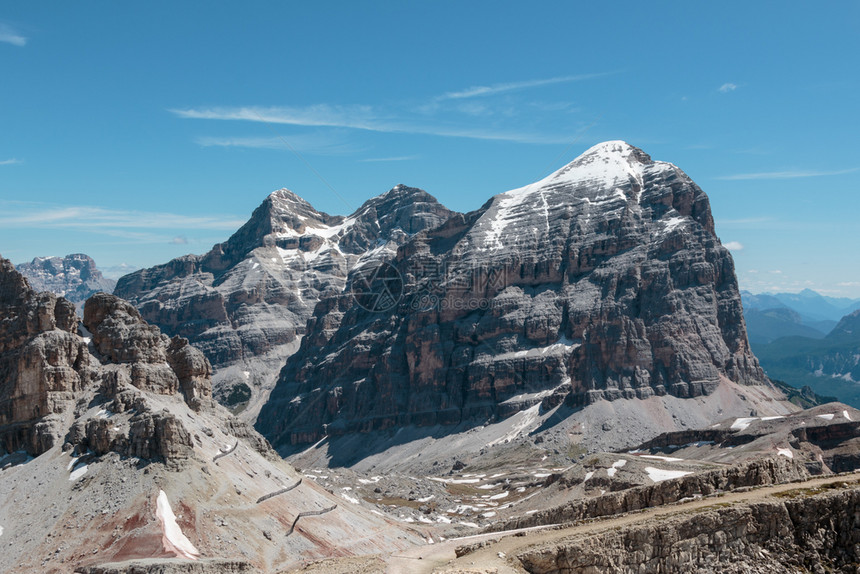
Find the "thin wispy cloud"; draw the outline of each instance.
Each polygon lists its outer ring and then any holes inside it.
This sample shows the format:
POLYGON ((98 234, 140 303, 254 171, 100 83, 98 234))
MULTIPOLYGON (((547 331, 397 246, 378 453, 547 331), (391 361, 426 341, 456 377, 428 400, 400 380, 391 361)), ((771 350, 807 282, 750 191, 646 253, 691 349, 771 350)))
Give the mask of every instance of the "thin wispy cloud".
POLYGON ((737 174, 717 177, 716 179, 721 180, 735 181, 742 180, 770 180, 789 179, 832 176, 847 174, 857 172, 860 168, 852 168, 843 170, 827 171, 805 170, 796 170, 772 172, 766 172, 737 174))
POLYGON ((20 164, 24 161, 14 158, 4 160, 0 160, 0 166, 13 165, 20 164))
POLYGON ((726 93, 734 91, 739 87, 736 84, 732 83, 724 83, 724 84, 720 86, 719 91, 722 93, 726 93))
POLYGON ((331 127, 341 127, 374 131, 394 131, 393 127, 375 113, 371 106, 355 105, 344 106, 340 105, 319 104, 303 107, 292 107, 288 106, 266 107, 247 106, 241 107, 222 107, 179 109, 168 110, 181 118, 194 119, 247 121, 302 126, 331 127))
POLYGON ((598 73, 564 76, 516 82, 501 83, 484 86, 475 86, 459 91, 449 92, 438 97, 439 100, 450 99, 460 99, 489 96, 502 93, 559 84, 588 80, 615 74, 618 72, 603 72, 598 73))
POLYGON ((481 126, 472 127, 447 125, 439 121, 424 123, 412 121, 408 118, 398 118, 393 114, 385 114, 370 106, 347 106, 319 104, 305 107, 256 107, 252 106, 175 109, 168 110, 180 118, 231 121, 243 121, 311 127, 331 127, 390 133, 405 133, 497 141, 538 144, 552 144, 569 143, 569 137, 524 131, 489 128, 481 126))
POLYGON ((115 210, 88 206, 43 206, 33 205, 28 208, 9 209, 8 205, 0 219, 0 225, 7 227, 31 227, 77 229, 104 232, 112 229, 123 232, 133 229, 194 229, 227 230, 236 229, 246 222, 245 220, 212 216, 192 216, 170 213, 115 210))
MULTIPOLYGON (((559 110, 571 111, 571 103, 536 102, 534 106, 552 116, 552 121, 546 117, 547 131, 536 129, 534 113, 529 114, 528 129, 516 128, 519 106, 507 101, 502 104, 485 100, 479 103, 470 99, 570 82, 583 81, 620 73, 613 71, 477 86, 426 99, 422 102, 403 102, 384 105, 336 104, 323 103, 303 106, 230 106, 197 107, 169 109, 172 114, 185 119, 256 122, 277 125, 358 130, 387 133, 412 134, 534 144, 569 144, 572 135, 559 132, 557 117, 559 110)), ((201 137, 196 141, 205 146, 275 148, 280 146, 277 138, 258 138, 236 137, 225 138, 201 137)), ((521 106, 530 106, 530 102, 521 102, 521 106)))
POLYGON ((366 163, 379 162, 387 162, 408 161, 420 159, 420 155, 411 155, 407 156, 386 157, 374 158, 369 158, 357 160, 360 162, 366 163))
POLYGON ((224 137, 202 136, 195 139, 196 143, 201 146, 206 147, 244 148, 284 150, 291 148, 306 153, 320 155, 340 155, 354 153, 361 149, 344 141, 343 136, 331 137, 325 135, 306 134, 299 135, 264 137, 224 137))
POLYGON ((744 245, 737 241, 730 241, 723 244, 723 246, 730 250, 734 252, 741 251, 744 249, 744 245))
POLYGON ((27 38, 10 26, 0 22, 0 42, 10 44, 21 47, 25 46, 27 42, 27 38))
POLYGON ((765 223, 772 222, 774 218, 768 217, 750 217, 752 218, 729 219, 718 219, 716 223, 721 226, 756 226, 765 223))

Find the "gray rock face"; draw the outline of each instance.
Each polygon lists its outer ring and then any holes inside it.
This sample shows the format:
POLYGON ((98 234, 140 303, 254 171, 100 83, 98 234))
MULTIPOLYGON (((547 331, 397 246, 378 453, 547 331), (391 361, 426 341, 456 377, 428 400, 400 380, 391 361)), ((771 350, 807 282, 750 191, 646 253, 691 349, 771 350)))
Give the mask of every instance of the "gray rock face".
POLYGON ((526 550, 516 556, 527 572, 538 574, 559 572, 633 574, 702 572, 707 573, 758 573, 855 571, 860 547, 860 532, 855 525, 860 506, 860 490, 851 490, 780 500, 770 500, 725 508, 704 509, 696 514, 583 536, 571 537, 555 545, 526 550))
POLYGON ((389 256, 414 233, 440 224, 452 213, 422 190, 399 185, 388 192, 365 203, 350 216, 332 216, 315 210, 310 204, 286 189, 275 191, 254 212, 250 220, 231 237, 203 256, 189 255, 149 269, 143 269, 119 279, 115 293, 133 303, 145 319, 169 334, 188 338, 215 365, 216 396, 224 403, 251 401, 250 418, 257 412, 252 405, 263 400, 286 356, 294 350, 319 299, 342 292, 348 271, 361 262, 389 256))
POLYGON ((116 284, 115 280, 103 277, 92 258, 84 254, 72 254, 64 257, 38 257, 27 263, 16 266, 17 270, 27 278, 31 286, 37 291, 49 291, 70 301, 80 307, 92 295, 97 292, 112 292, 116 284))
POLYGON ((51 448, 61 435, 63 418, 68 416, 74 407, 76 394, 91 382, 94 374, 85 342, 76 335, 77 321, 73 304, 48 292, 37 293, 31 289, 27 281, 8 260, 0 258, 0 446, 8 452, 24 450, 32 454, 38 454, 51 448))
MULTIPOLYGON (((783 457, 756 460, 711 471, 663 481, 652 485, 636 487, 595 497, 572 501, 562 506, 536 512, 529 515, 493 524, 487 531, 498 531, 552 524, 558 524, 621 514, 674 503, 689 497, 706 496, 719 492, 727 492, 740 488, 780 484, 807 479, 810 475, 804 465, 783 457)), ((562 474, 560 482, 568 481, 571 477, 562 474)))
POLYGON ((147 325, 132 306, 112 295, 100 294, 86 303, 86 328, 80 326, 72 304, 49 293, 35 293, 9 262, 0 258, 0 528, 5 552, 0 553, 0 571, 11 574, 39 572, 279 572, 301 567, 304 560, 348 555, 389 553, 423 541, 421 534, 397 526, 312 484, 281 460, 261 436, 210 399, 210 366, 204 355, 179 337, 168 338, 147 325), (283 536, 302 512, 307 518, 335 506, 321 519, 302 520, 293 536, 283 536), (194 547, 186 550, 176 537, 180 530, 194 547), (187 560, 197 554, 206 557, 198 561, 187 560))
POLYGON ((142 319, 135 307, 113 295, 98 293, 86 302, 82 332, 89 338, 81 337, 74 305, 50 293, 36 293, 8 261, 0 258, 0 448, 0 452, 23 450, 35 457, 60 444, 101 455, 111 452, 147 460, 159 460, 176 468, 192 457, 194 445, 180 415, 187 409, 210 412, 231 435, 246 440, 255 450, 271 455, 270 446, 247 426, 217 409, 211 397, 211 368, 205 356, 181 337, 168 337, 142 319), (180 397, 181 408, 169 400, 173 410, 154 407, 151 396, 180 397), (85 414, 95 397, 107 406, 96 417, 85 414))
POLYGON ((563 402, 575 407, 596 401, 670 394, 683 398, 710 393, 727 380, 742 384, 766 384, 767 380, 749 349, 732 258, 717 238, 707 196, 686 174, 672 164, 654 161, 640 150, 622 142, 609 142, 593 147, 569 165, 534 184, 495 196, 477 212, 451 217, 443 226, 418 234, 399 249, 386 274, 402 279, 404 293, 391 293, 394 303, 369 311, 365 300, 352 294, 383 293, 392 285, 384 272, 368 283, 366 267, 353 271, 348 292, 323 299, 317 307, 299 351, 289 359, 256 426, 276 445, 313 442, 325 435, 412 425, 446 424, 503 417, 539 403, 547 410, 563 402))

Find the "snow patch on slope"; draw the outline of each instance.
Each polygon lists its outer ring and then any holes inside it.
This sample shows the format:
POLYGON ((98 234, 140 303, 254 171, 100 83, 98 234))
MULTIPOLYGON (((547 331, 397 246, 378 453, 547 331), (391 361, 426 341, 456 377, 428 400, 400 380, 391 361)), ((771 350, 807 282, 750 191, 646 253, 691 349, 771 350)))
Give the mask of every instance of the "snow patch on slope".
POLYGON ((74 469, 69 475, 68 480, 73 482, 78 480, 86 474, 88 470, 88 464, 82 464, 74 469))
POLYGON ((540 409, 540 403, 529 408, 514 415, 511 419, 515 417, 519 419, 514 424, 512 430, 503 436, 485 445, 489 447, 508 442, 515 439, 538 420, 540 409))
POLYGON ((793 452, 788 448, 778 448, 777 451, 778 456, 782 456, 786 457, 790 459, 793 459, 793 452))
POLYGON ((607 475, 611 478, 616 474, 617 470, 625 466, 627 462, 624 458, 613 463, 610 468, 607 469, 607 475))
POLYGON ((733 430, 744 430, 750 426, 750 424, 759 419, 756 417, 743 417, 735 420, 730 428, 733 430))
POLYGON ((682 477, 693 473, 691 471, 669 470, 652 467, 646 467, 645 470, 651 480, 656 483, 667 480, 668 480, 682 477))
POLYGON ((165 550, 169 552, 174 552, 178 555, 191 560, 196 560, 201 556, 199 552, 182 532, 176 521, 176 517, 173 512, 166 494, 162 489, 158 494, 156 515, 160 522, 162 527, 163 535, 162 542, 165 550))
MULTIPOLYGON (((502 238, 508 226, 534 210, 543 212, 549 233, 549 206, 543 192, 559 188, 576 187, 583 185, 595 186, 608 193, 595 198, 594 202, 619 201, 622 206, 629 200, 621 188, 633 182, 634 189, 638 189, 637 202, 644 186, 643 169, 647 166, 635 155, 636 149, 625 142, 616 140, 598 144, 589 149, 572 162, 541 180, 528 185, 499 194, 494 200, 494 204, 483 217, 478 226, 483 227, 486 239, 485 249, 504 249, 502 238)), ((589 205, 593 202, 587 198, 583 198, 589 205)))

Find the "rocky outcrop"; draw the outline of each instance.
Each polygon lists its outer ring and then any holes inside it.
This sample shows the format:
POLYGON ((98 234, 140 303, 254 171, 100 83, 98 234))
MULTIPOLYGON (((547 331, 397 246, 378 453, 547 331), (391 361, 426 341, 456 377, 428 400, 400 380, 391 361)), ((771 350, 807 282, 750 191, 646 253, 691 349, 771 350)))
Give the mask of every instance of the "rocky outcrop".
POLYGON ((732 258, 716 236, 707 196, 686 174, 672 164, 654 161, 640 150, 622 142, 609 142, 593 147, 569 165, 535 184, 495 196, 476 212, 451 217, 443 226, 418 234, 400 248, 389 266, 360 267, 352 272, 348 292, 322 300, 316 308, 299 351, 290 358, 256 426, 276 445, 316 442, 323 436, 412 425, 448 424, 501 418, 538 403, 548 410, 563 403, 576 408, 596 401, 671 395, 684 398, 710 394, 727 379, 747 386, 769 384, 749 348, 732 258))
POLYGON ((94 376, 86 343, 76 335, 77 319, 73 303, 49 293, 36 293, 7 260, 0 258, 0 446, 8 452, 23 450, 34 455, 52 448, 64 431, 63 421, 71 415, 77 394, 90 384, 94 376))
MULTIPOLYGON (((674 503, 686 498, 711 495, 720 492, 726 492, 740 488, 778 484, 802 480, 810 476, 804 464, 782 457, 777 457, 749 462, 715 470, 663 481, 652 485, 636 487, 591 498, 576 500, 561 506, 493 524, 487 531, 501 531, 545 525, 558 524, 614 515, 674 503)), ((560 485, 571 485, 581 483, 582 477, 561 476, 560 485)))
POLYGON ((24 263, 16 266, 17 270, 27 278, 31 286, 37 291, 49 291, 70 301, 81 308, 84 302, 91 296, 97 292, 112 292, 116 284, 115 280, 104 277, 92 258, 84 254, 72 254, 65 257, 37 257, 29 263, 24 263))
POLYGON ((526 550, 516 556, 529 573, 540 574, 558 573, 663 574, 694 572, 719 573, 853 572, 860 561, 860 531, 856 526, 860 505, 860 490, 852 489, 812 496, 801 493, 796 497, 725 507, 715 505, 693 514, 582 536, 571 537, 549 546, 526 550))
POLYGON ((84 313, 84 325, 92 335, 93 344, 97 352, 109 362, 130 365, 130 383, 136 388, 162 394, 171 394, 181 390, 189 406, 198 410, 203 402, 211 398, 211 366, 203 354, 182 337, 176 336, 170 339, 155 326, 147 324, 131 304, 113 295, 99 293, 87 301, 84 313))
MULTIPOLYGON (((183 408, 212 412, 217 408, 211 398, 211 366, 203 354, 181 337, 168 338, 157 327, 147 324, 133 306, 113 295, 98 293, 86 302, 82 327, 71 303, 50 293, 36 293, 8 261, 0 259, 0 445, 5 452, 23 450, 35 457, 60 444, 78 451, 102 455, 112 452, 149 461, 161 461, 176 469, 193 457, 194 443, 181 415, 183 408), (181 397, 180 408, 172 401, 160 406, 153 396, 181 397), (94 416, 91 411, 91 404, 103 405, 94 416)), ((227 413, 220 413, 223 428, 269 457, 272 450, 263 438, 227 413)))
POLYGON ((349 555, 387 553, 424 541, 419 534, 378 517, 356 504, 341 504, 343 499, 306 480, 275 454, 264 438, 211 399, 210 365, 203 354, 180 337, 169 338, 145 322, 132 306, 112 295, 100 294, 86 303, 85 326, 80 326, 71 304, 48 293, 36 294, 7 261, 0 259, 0 475, 0 532, 5 550, 0 555, 0 571, 12 574, 39 572, 278 572, 301 566, 303 560, 349 555), (293 536, 273 535, 293 527, 293 536))
POLYGON ((439 225, 452 213, 423 190, 400 185, 366 203, 348 217, 332 216, 318 211, 295 194, 285 189, 273 192, 234 235, 204 255, 188 255, 153 268, 140 270, 120 279, 115 293, 133 303, 146 320, 168 334, 186 337, 205 354, 215 369, 216 398, 227 405, 250 403, 244 417, 253 418, 287 355, 294 351, 319 298, 342 292, 348 271, 361 262, 392 256, 396 248, 417 232, 439 225))

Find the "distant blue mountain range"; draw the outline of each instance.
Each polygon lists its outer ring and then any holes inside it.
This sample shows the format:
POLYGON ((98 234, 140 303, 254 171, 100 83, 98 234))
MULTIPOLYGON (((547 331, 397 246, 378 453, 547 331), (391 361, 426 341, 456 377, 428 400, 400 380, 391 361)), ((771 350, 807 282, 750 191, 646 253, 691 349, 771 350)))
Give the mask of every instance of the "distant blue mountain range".
POLYGON ((807 289, 797 293, 753 294, 747 291, 741 293, 748 334, 751 343, 768 343, 780 337, 793 336, 802 336, 817 339, 822 338, 830 332, 843 317, 860 308, 860 299, 836 298, 823 295, 811 290, 807 289))
POLYGON ((810 386, 817 394, 835 396, 841 401, 860 408, 860 300, 827 297, 808 289, 796 294, 779 293, 754 295, 748 292, 741 292, 748 335, 752 349, 770 378, 783 381, 795 387, 810 386))

